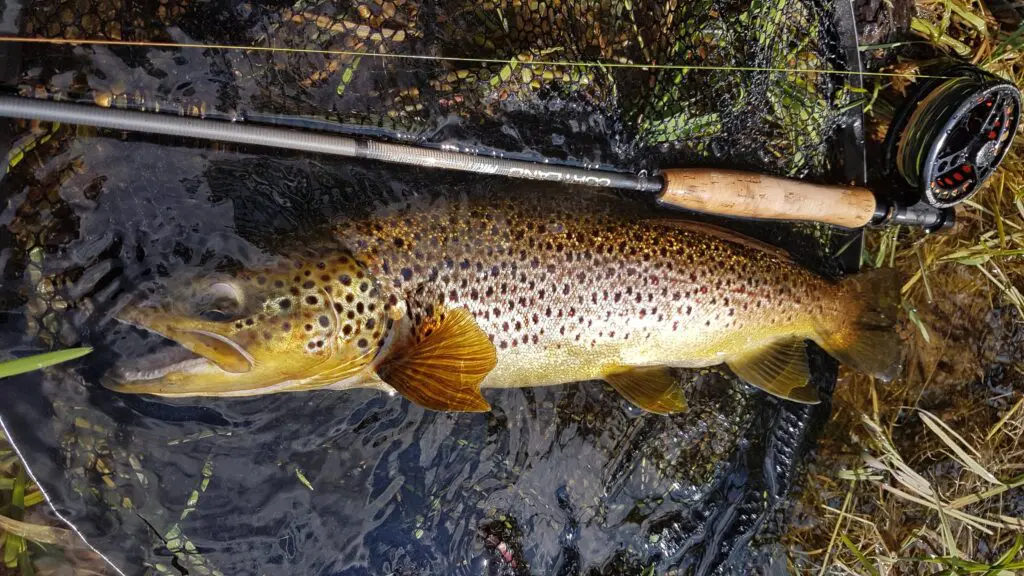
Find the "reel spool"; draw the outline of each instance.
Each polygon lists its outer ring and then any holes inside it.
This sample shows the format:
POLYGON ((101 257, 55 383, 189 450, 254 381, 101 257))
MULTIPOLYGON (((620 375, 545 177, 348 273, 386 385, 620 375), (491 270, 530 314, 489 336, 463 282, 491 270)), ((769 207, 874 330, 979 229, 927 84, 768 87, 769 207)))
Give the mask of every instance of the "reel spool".
POLYGON ((923 85, 894 118, 887 137, 886 152, 887 172, 915 193, 912 201, 921 201, 935 208, 947 209, 970 198, 996 169, 1010 147, 1020 119, 1021 93, 1014 85, 972 66, 962 65, 944 71, 945 78, 934 79, 923 85))

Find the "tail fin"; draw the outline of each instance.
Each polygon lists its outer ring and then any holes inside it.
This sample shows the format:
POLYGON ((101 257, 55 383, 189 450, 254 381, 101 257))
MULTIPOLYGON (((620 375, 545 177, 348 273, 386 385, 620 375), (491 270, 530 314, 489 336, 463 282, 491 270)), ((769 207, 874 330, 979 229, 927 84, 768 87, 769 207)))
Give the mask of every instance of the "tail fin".
POLYGON ((840 285, 839 300, 847 314, 818 329, 819 344, 831 355, 843 363, 860 372, 888 381, 897 376, 901 369, 901 342, 895 330, 896 319, 901 300, 900 295, 901 280, 898 272, 890 267, 852 276, 843 280, 840 285))

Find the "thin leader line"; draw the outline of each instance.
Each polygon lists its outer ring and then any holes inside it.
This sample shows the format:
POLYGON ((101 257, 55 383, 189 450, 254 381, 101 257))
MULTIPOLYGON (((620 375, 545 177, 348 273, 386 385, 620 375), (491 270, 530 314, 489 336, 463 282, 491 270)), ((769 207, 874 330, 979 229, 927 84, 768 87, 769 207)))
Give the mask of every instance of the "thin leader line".
POLYGON ((489 64, 509 64, 514 63, 518 66, 558 66, 584 68, 633 68, 663 70, 699 70, 745 72, 767 72, 852 75, 883 77, 945 79, 951 76, 884 72, 868 72, 807 68, 737 66, 604 62, 584 62, 552 60, 527 60, 425 55, 309 48, 297 48, 216 44, 137 41, 95 39, 82 39, 0 36, 0 42, 63 45, 86 45, 153 48, 230 50, 365 57, 373 57, 425 61, 466 62, 489 64))

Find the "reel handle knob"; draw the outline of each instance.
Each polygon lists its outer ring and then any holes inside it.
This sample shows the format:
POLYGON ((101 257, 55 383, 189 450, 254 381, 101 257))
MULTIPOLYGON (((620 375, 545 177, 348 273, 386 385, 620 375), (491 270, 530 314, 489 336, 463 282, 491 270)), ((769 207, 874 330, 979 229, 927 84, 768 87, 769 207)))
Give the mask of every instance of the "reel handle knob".
POLYGON ((871 222, 876 214, 876 198, 871 191, 863 187, 822 185, 784 178, 731 170, 705 169, 671 169, 661 172, 665 184, 658 198, 659 203, 684 209, 726 216, 778 220, 796 220, 820 222, 848 228, 859 228, 871 222))

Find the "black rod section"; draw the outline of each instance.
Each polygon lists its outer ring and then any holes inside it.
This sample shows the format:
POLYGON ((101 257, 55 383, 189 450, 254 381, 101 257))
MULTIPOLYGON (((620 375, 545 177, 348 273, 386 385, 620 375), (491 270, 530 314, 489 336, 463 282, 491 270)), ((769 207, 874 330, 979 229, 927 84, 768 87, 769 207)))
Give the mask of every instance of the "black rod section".
POLYGON ((397 163, 418 166, 527 179, 658 193, 663 188, 660 176, 645 177, 621 173, 481 156, 455 151, 442 150, 284 128, 110 108, 13 96, 0 96, 0 117, 47 121, 91 126, 102 128, 227 142, 397 163))

